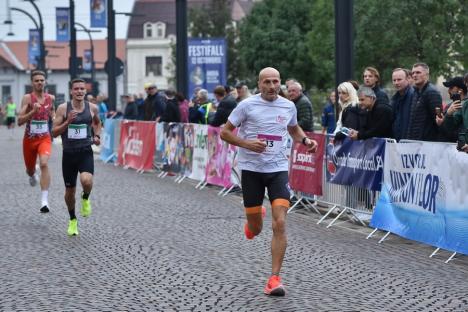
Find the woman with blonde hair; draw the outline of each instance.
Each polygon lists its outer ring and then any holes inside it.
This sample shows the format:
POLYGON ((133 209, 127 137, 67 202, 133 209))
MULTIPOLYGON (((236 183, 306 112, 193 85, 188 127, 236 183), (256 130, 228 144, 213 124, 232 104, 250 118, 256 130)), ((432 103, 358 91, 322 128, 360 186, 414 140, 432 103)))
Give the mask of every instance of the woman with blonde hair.
POLYGON ((349 82, 343 82, 337 87, 338 93, 338 100, 340 111, 336 129, 334 133, 335 135, 335 139, 341 140, 345 138, 345 135, 341 132, 342 128, 347 128, 351 129, 358 130, 363 126, 363 121, 365 120, 364 111, 359 108, 359 102, 356 90, 353 85, 349 82))

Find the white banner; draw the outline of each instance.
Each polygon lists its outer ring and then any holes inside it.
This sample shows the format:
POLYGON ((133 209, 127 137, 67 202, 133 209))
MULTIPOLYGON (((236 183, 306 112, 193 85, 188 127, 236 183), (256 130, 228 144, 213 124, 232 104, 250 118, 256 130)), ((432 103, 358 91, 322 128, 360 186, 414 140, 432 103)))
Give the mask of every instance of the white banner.
POLYGON ((207 146, 208 126, 204 125, 195 124, 194 127, 195 139, 193 153, 193 162, 191 176, 190 174, 189 178, 201 181, 205 180, 206 174, 206 165, 208 162, 208 150, 207 146))

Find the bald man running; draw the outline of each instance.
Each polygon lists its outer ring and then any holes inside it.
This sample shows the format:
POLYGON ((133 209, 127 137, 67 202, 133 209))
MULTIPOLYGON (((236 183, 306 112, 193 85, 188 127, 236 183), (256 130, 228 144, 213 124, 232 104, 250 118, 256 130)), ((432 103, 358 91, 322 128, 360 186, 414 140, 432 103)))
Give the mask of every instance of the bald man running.
POLYGON ((281 83, 280 74, 275 68, 267 67, 260 71, 258 81, 259 94, 250 97, 240 102, 231 114, 221 133, 222 139, 229 143, 240 147, 239 152, 239 167, 242 171, 242 183, 243 197, 247 221, 244 226, 244 232, 247 239, 251 240, 261 232, 263 225, 263 218, 266 211, 262 205, 266 187, 267 189, 272 210, 272 223, 273 235, 271 243, 272 265, 272 271, 264 290, 265 294, 275 296, 285 296, 285 290, 279 275, 285 253, 287 242, 285 224, 287 210, 289 206, 290 194, 288 184, 288 162, 286 145, 289 132, 295 142, 300 142, 308 147, 309 152, 314 152, 317 146, 317 142, 307 137, 297 122, 297 112, 294 103, 284 98, 278 96, 281 83), (237 137, 233 132, 236 127, 240 127, 237 137))

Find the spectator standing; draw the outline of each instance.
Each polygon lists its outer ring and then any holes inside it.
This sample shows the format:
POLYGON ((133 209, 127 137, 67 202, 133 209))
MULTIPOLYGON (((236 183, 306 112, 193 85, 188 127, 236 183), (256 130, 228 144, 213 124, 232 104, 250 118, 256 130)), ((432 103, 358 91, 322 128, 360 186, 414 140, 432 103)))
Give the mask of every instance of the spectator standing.
POLYGON ((247 98, 250 96, 250 92, 246 84, 242 82, 239 82, 235 87, 237 91, 238 97, 236 98, 236 102, 238 103, 247 98))
MULTIPOLYGON (((138 112, 138 116, 137 120, 144 120, 145 113, 144 98, 142 93, 139 93, 138 96, 135 96, 135 100, 138 112)), ((146 87, 145 90, 146 92, 146 87)))
POLYGON ((322 134, 333 134, 333 131, 334 133, 336 127, 335 112, 336 94, 333 90, 330 94, 326 104, 323 110, 321 119, 322 121, 322 134))
POLYGON ((133 95, 125 95, 124 98, 126 105, 123 118, 125 119, 132 120, 137 120, 138 118, 138 108, 133 95))
POLYGON ((372 88, 376 96, 376 100, 378 104, 382 104, 389 105, 389 100, 388 96, 380 86, 380 75, 377 69, 373 67, 366 67, 363 73, 363 77, 364 85, 368 87, 372 88))
POLYGON ((436 112, 436 108, 442 109, 442 99, 440 94, 433 84, 429 82, 429 68, 427 64, 423 63, 417 63, 413 65, 412 72, 412 77, 414 82, 415 90, 413 97, 411 108, 409 125, 408 126, 407 138, 412 140, 431 141, 438 141, 438 127, 435 120, 436 112))
POLYGON ((164 112, 165 108, 165 100, 164 96, 159 93, 157 87, 154 83, 149 83, 147 86, 147 93, 148 95, 144 103, 145 112, 144 121, 158 121, 164 112))
POLYGON ((217 86, 214 90, 214 95, 219 104, 215 113, 213 119, 209 124, 213 126, 218 127, 227 122, 229 116, 234 109, 237 105, 236 99, 229 94, 227 94, 225 88, 222 86, 217 86))
POLYGON ((103 125, 106 118, 108 112, 108 108, 106 103, 105 102, 105 96, 101 94, 100 93, 97 97, 97 103, 99 111, 99 117, 101 121, 101 125, 102 123, 103 125))
POLYGON ((390 138, 392 135, 392 123, 393 115, 391 107, 388 105, 377 102, 377 97, 372 88, 365 86, 361 86, 357 93, 359 100, 361 109, 366 110, 367 112, 366 124, 359 130, 350 130, 350 138, 354 140, 362 140, 375 137, 386 138, 390 138))
POLYGON ((392 81, 393 85, 396 90, 395 94, 391 97, 391 106, 393 110, 393 123, 392 127, 393 137, 398 141, 406 138, 410 117, 411 107, 414 89, 410 83, 411 83, 410 79, 411 75, 409 70, 401 68, 397 68, 393 70, 392 77, 392 81))
POLYGON ((312 104, 308 98, 303 94, 301 84, 297 82, 291 82, 288 86, 288 95, 290 100, 295 104, 297 112, 297 116, 298 124, 304 131, 309 131, 309 132, 313 131, 313 121, 312 104))
POLYGON ((180 121, 184 123, 188 123, 189 121, 189 102, 185 97, 183 93, 179 92, 177 92, 175 97, 178 102, 180 115, 180 121))
POLYGON ((340 106, 340 112, 335 131, 335 139, 339 140, 343 140, 346 136, 341 132, 342 128, 345 128, 357 130, 361 129, 364 125, 366 116, 364 111, 359 108, 358 101, 357 92, 353 85, 349 82, 343 82, 337 87, 338 93, 338 102, 340 106))
POLYGON ((180 122, 181 120, 179 106, 179 104, 176 98, 175 99, 176 94, 174 90, 170 89, 165 92, 166 96, 166 108, 164 112, 159 121, 164 122, 180 122))
POLYGON ((443 142, 457 142, 459 133, 463 128, 463 124, 448 124, 443 122, 445 118, 444 117, 450 109, 452 117, 454 112, 458 111, 462 108, 464 100, 466 99, 467 89, 466 85, 464 83, 463 77, 459 76, 444 82, 443 85, 448 88, 448 93, 451 101, 447 104, 444 110, 443 114, 436 114, 436 122, 439 126, 439 140, 443 142), (452 109, 450 107, 453 105, 452 109))
POLYGON ((198 118, 200 123, 204 124, 208 124, 208 120, 210 116, 210 113, 214 113, 215 111, 214 105, 208 99, 208 91, 205 89, 201 89, 198 93, 197 99, 199 104, 198 113, 199 111, 198 118))

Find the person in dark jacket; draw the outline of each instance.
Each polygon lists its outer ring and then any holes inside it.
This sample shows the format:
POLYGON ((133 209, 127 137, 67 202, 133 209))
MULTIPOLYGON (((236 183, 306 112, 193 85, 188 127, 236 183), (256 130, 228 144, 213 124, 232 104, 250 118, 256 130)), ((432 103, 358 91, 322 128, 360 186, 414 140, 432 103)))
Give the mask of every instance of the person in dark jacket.
POLYGON ((412 100, 414 92, 414 88, 410 83, 410 79, 411 75, 409 70, 401 68, 397 68, 393 70, 392 77, 392 81, 393 85, 397 91, 391 99, 391 106, 393 110, 393 124, 392 129, 394 138, 398 141, 402 139, 406 139, 406 136, 409 123, 412 100))
POLYGON ((154 83, 147 84, 147 93, 148 95, 144 102, 145 112, 144 121, 158 121, 164 112, 165 108, 165 99, 163 95, 159 94, 157 87, 154 83))
POLYGON ((321 119, 322 121, 322 134, 331 134, 335 131, 336 125, 335 114, 335 110, 336 96, 335 91, 332 91, 325 106, 323 110, 321 119))
POLYGON ((350 138, 354 140, 362 140, 375 137, 386 138, 390 138, 392 135, 392 124, 393 114, 390 106, 382 103, 377 103, 376 95, 372 88, 362 85, 358 91, 358 96, 361 109, 367 110, 367 121, 365 126, 360 131, 354 130, 350 130, 350 138))
POLYGON ((218 103, 217 109, 211 122, 210 121, 210 125, 217 127, 222 126, 220 125, 225 124, 229 116, 232 111, 237 105, 236 99, 230 95, 225 93, 227 92, 223 86, 217 86, 213 92, 215 97, 219 104, 218 103))
POLYGON ((159 121, 162 122, 180 122, 181 120, 179 107, 179 103, 175 97, 176 94, 174 90, 170 89, 165 92, 166 96, 166 108, 164 112, 159 121))
POLYGON ((364 69, 363 76, 363 81, 365 86, 372 88, 374 92, 376 95, 376 100, 377 104, 382 104, 389 105, 389 100, 388 96, 385 92, 380 86, 380 75, 377 69, 373 67, 367 67, 364 69))
POLYGON ((415 91, 412 102, 410 115, 410 119, 406 139, 425 141, 437 141, 439 136, 435 117, 436 115, 436 108, 442 109, 442 98, 439 92, 434 85, 429 82, 429 67, 424 63, 417 63, 413 65, 412 72, 412 76, 415 87, 415 91))
POLYGON ((297 111, 297 117, 298 125, 305 131, 313 131, 313 121, 312 104, 308 98, 303 94, 301 84, 297 82, 291 82, 288 86, 288 95, 290 100, 295 104, 297 111))
POLYGON ((342 132, 343 128, 353 129, 358 131, 365 126, 367 112, 359 107, 357 93, 357 91, 352 83, 348 82, 343 82, 337 87, 338 93, 338 101, 341 111, 338 119, 336 128, 334 132, 335 137, 335 141, 341 141, 345 139, 346 135, 342 132))
POLYGON ((123 97, 126 102, 126 105, 123 118, 125 119, 132 120, 137 120, 138 118, 138 108, 136 103, 134 99, 134 96, 130 95, 127 95, 123 97))

